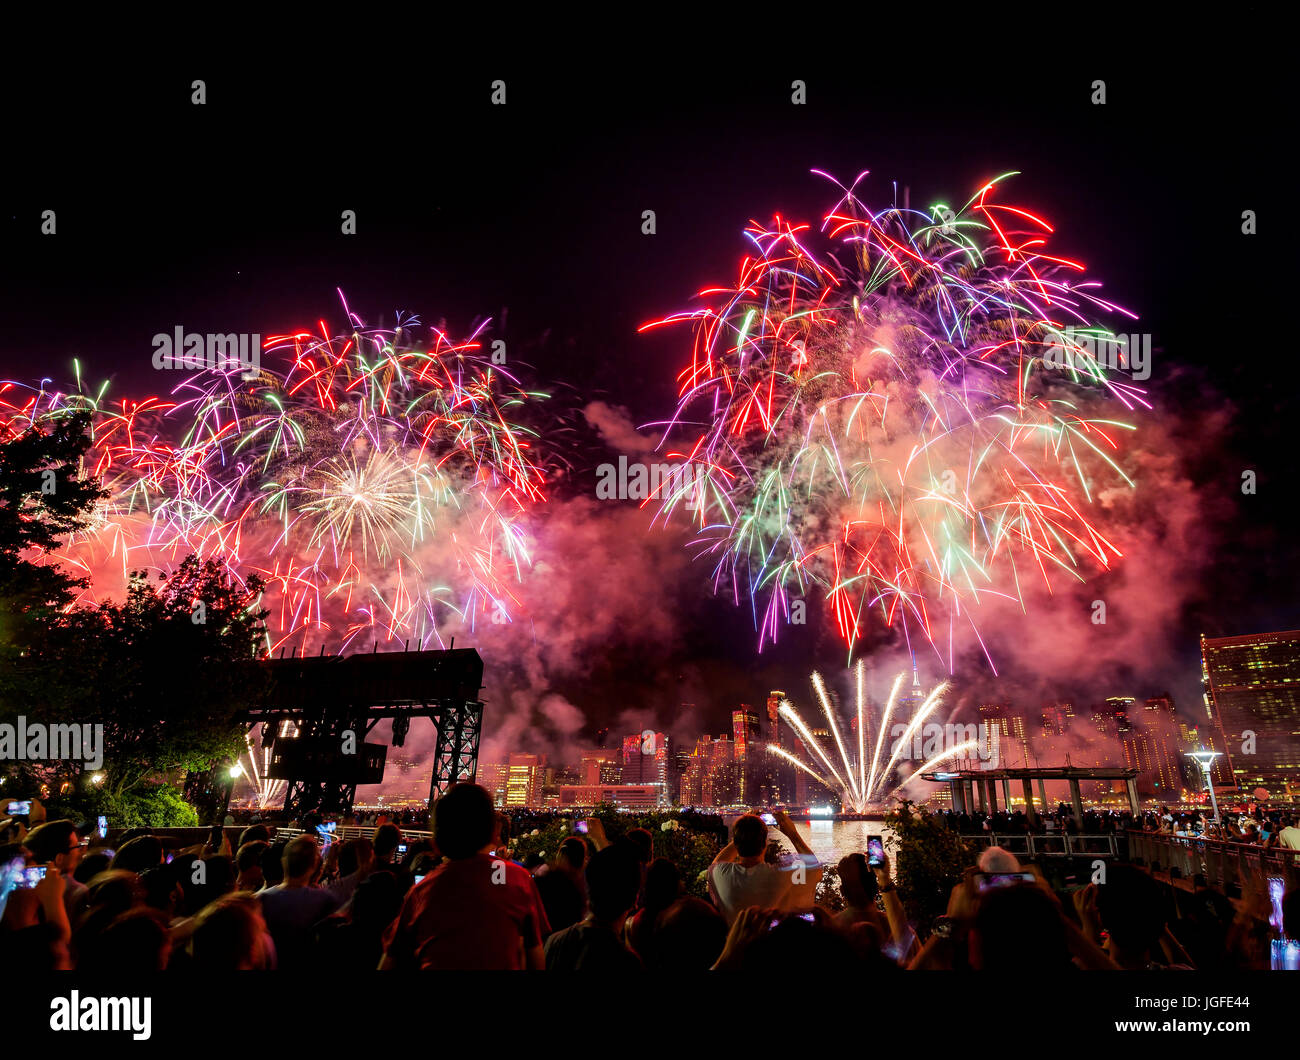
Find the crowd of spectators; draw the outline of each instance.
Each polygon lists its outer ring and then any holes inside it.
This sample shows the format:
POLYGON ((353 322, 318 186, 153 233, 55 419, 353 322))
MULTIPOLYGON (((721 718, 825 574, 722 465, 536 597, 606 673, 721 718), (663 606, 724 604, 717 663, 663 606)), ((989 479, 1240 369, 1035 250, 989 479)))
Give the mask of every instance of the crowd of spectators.
POLYGON ((1133 830, 1190 838, 1200 838, 1255 845, 1268 849, 1278 848, 1300 850, 1300 817, 1286 810, 1269 809, 1252 802, 1239 811, 1223 813, 1217 823, 1206 811, 1176 812, 1165 806, 1133 816, 1131 812, 1085 810, 1080 821, 1067 804, 1061 804, 1053 811, 1035 813, 1032 818, 1021 810, 980 813, 943 812, 941 816, 949 828, 965 835, 1099 835, 1120 834, 1133 830))
MULTIPOLYGON (((833 867, 842 907, 833 912, 815 900, 824 869, 788 816, 742 815, 707 871, 708 900, 690 895, 677 865, 655 853, 654 836, 639 827, 612 842, 594 817, 544 862, 526 867, 512 857, 511 822, 478 785, 461 784, 435 803, 431 839, 404 836, 399 823, 379 818, 370 837, 336 839, 312 817, 300 832, 252 822, 241 829, 215 826, 202 844, 175 850, 165 838, 140 829, 115 838, 115 848, 94 847, 72 821, 0 822, 0 872, 3 876, 0 953, 19 967, 123 972, 273 970, 319 974, 368 970, 533 970, 603 972, 736 970, 774 973, 817 960, 829 971, 890 973, 906 969, 999 970, 1269 968, 1270 928, 1213 891, 1179 896, 1136 864, 1110 863, 1104 880, 1062 890, 1000 846, 987 847, 950 887, 946 913, 927 925, 910 921, 887 855, 852 852, 833 867)), ((1293 842, 1294 821, 1265 816, 1254 829, 1236 824, 1242 842, 1293 842)), ((1293 887, 1282 902, 1286 933, 1300 936, 1300 892, 1293 887)), ((1181 822, 1163 813, 1123 824, 1174 833, 1181 822)), ((975 818, 952 815, 950 827, 976 830, 975 818)), ((982 823, 1002 829, 1016 821, 1011 813, 982 823)), ((1068 828, 1072 817, 1063 807, 1056 826, 1068 828)))

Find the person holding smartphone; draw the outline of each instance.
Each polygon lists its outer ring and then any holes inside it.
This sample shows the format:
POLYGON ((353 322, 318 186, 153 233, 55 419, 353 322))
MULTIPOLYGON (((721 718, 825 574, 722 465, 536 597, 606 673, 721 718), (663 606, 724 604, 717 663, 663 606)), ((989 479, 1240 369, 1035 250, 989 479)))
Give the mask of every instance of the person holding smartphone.
POLYGON ((83 855, 87 842, 83 841, 72 821, 64 819, 44 823, 34 828, 28 833, 24 844, 38 863, 54 865, 66 882, 61 893, 70 919, 80 896, 87 890, 85 885, 76 880, 73 875, 83 855))
POLYGON ((746 814, 733 823, 731 842, 721 850, 707 871, 709 894, 715 905, 723 914, 730 926, 742 910, 748 907, 794 909, 812 907, 821 866, 816 856, 802 839, 788 815, 782 811, 775 815, 776 826, 794 847, 797 857, 786 864, 769 864, 764 857, 768 844, 768 826, 759 815, 746 814))
POLYGON ((9 888, 0 915, 7 938, 6 945, 7 957, 26 973, 50 970, 70 970, 72 966, 69 950, 71 923, 65 903, 65 878, 54 864, 44 864, 23 858, 18 848, 11 846, 3 853, 4 887, 9 888), (43 875, 30 871, 44 867, 43 875))

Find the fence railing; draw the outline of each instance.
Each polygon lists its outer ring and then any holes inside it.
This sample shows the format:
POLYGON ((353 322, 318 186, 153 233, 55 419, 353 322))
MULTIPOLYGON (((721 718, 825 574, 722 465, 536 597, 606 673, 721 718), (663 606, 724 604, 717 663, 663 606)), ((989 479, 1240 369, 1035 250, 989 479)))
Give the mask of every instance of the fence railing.
POLYGON ((1057 832, 1053 833, 980 833, 963 836, 980 847, 998 846, 1018 856, 1031 860, 1041 857, 1054 858, 1094 857, 1123 859, 1127 856, 1126 835, 1121 833, 1074 834, 1057 832))
POLYGON ((1300 852, 1283 848, 1265 849, 1256 845, 1144 832, 1129 832, 1129 858, 1138 859, 1149 869, 1187 880, 1200 876, 1210 886, 1228 893, 1234 888, 1242 891, 1249 886, 1267 888, 1268 877, 1281 878, 1289 886, 1300 880, 1300 852))

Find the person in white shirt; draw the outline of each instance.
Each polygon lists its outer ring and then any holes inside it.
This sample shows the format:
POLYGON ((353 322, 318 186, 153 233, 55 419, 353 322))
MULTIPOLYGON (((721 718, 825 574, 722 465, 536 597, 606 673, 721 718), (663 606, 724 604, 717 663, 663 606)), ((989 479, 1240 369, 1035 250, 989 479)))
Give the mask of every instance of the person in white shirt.
POLYGON ((1300 850, 1300 827, 1296 826, 1294 819, 1290 817, 1283 817, 1282 822, 1283 826, 1278 834, 1278 845, 1294 850, 1300 850))
POLYGON ((751 906, 763 909, 782 909, 811 908, 820 876, 820 862, 800 836, 788 815, 781 811, 776 816, 776 826, 794 848, 796 855, 777 864, 768 863, 765 856, 768 845, 768 826, 758 815, 746 814, 733 823, 731 842, 721 850, 708 870, 708 887, 711 898, 730 925, 742 910, 751 906))

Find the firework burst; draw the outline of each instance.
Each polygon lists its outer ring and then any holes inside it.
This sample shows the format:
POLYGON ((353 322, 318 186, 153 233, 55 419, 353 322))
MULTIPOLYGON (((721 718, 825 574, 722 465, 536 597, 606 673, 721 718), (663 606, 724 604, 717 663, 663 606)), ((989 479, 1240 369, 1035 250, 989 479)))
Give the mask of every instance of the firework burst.
MULTIPOLYGON (((664 428, 666 455, 697 465, 694 547, 712 563, 712 587, 751 609, 761 649, 789 618, 791 600, 820 590, 849 652, 872 621, 935 641, 940 629, 970 625, 972 608, 989 595, 1021 600, 1026 577, 1084 579, 1088 567, 1107 568, 1123 552, 1087 515, 1101 477, 1132 485, 1118 461, 1119 437, 1133 426, 1114 417, 1111 407, 1149 407, 1137 389, 1083 337, 1113 338, 1095 317, 1132 314, 1103 299, 1080 263, 1047 252, 1050 224, 1027 210, 998 201, 1000 178, 982 187, 962 209, 870 211, 848 186, 816 232, 777 217, 771 225, 752 224, 745 233, 752 246, 733 285, 701 291, 706 306, 643 326, 689 322, 695 334, 692 362, 680 373, 680 404, 664 428)), ((680 490, 656 497, 664 520, 686 504, 680 490)))
POLYGON ((862 661, 856 666, 856 748, 846 744, 834 708, 820 675, 814 671, 811 680, 833 741, 819 739, 789 700, 781 702, 780 714, 797 733, 808 757, 806 761, 778 747, 768 746, 769 753, 795 766, 837 794, 845 811, 861 814, 883 807, 892 796, 922 775, 946 762, 971 757, 980 751, 979 740, 969 740, 944 749, 900 781, 895 775, 904 753, 941 705, 948 683, 940 684, 904 719, 899 707, 899 693, 906 675, 900 674, 894 682, 881 717, 875 723, 874 751, 870 730, 873 723, 866 696, 862 661), (884 750, 886 734, 892 729, 900 730, 888 751, 884 750))
POLYGON ((349 326, 337 333, 321 321, 315 330, 270 336, 264 344, 263 367, 253 379, 239 366, 202 368, 186 374, 168 397, 109 401, 106 386, 92 392, 81 379, 67 392, 0 382, 0 440, 73 413, 89 416, 94 444, 83 469, 109 489, 86 530, 76 535, 60 558, 87 574, 103 574, 105 567, 168 569, 189 553, 222 561, 241 579, 255 573, 267 583, 271 649, 311 640, 341 651, 357 640, 413 640, 421 646, 439 645, 447 621, 510 620, 521 604, 515 588, 532 561, 526 516, 544 499, 545 476, 536 455, 537 433, 523 421, 543 395, 529 391, 481 349, 485 323, 461 342, 408 316, 389 329, 368 326, 344 305, 349 326))

